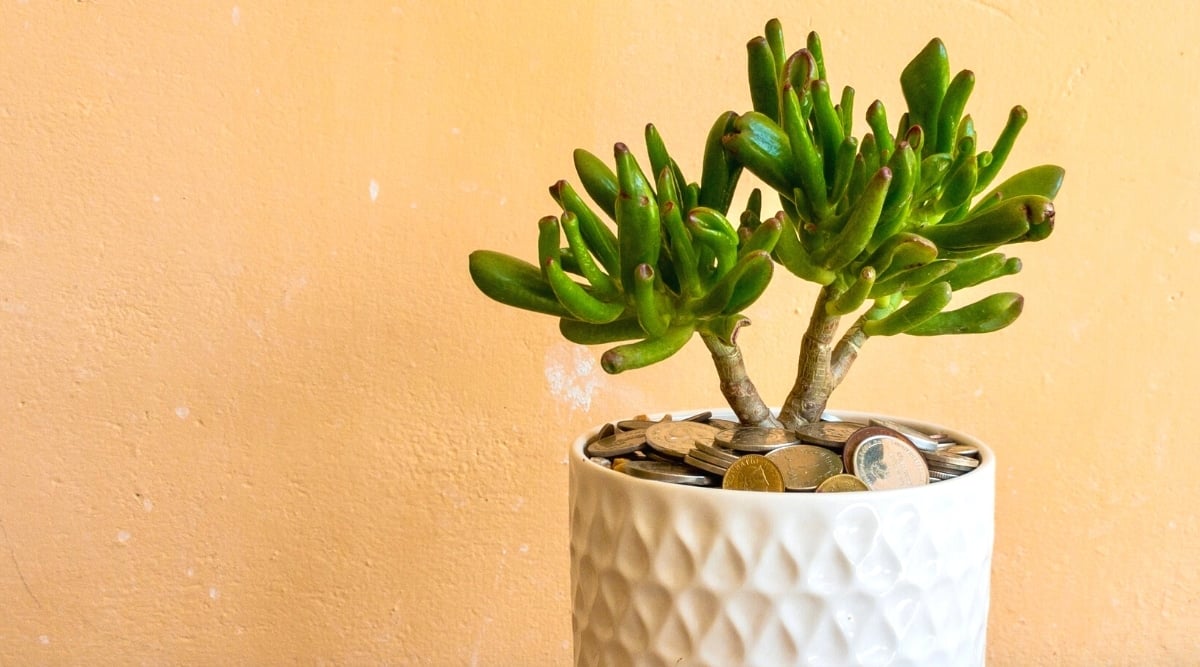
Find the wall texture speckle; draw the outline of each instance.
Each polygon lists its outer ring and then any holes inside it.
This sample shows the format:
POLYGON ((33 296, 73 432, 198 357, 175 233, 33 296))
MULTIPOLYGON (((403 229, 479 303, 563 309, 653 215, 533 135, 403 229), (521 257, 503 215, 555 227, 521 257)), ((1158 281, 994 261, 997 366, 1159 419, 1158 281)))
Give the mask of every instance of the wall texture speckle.
MULTIPOLYGON (((898 68, 934 34, 947 42, 953 65, 978 73, 971 109, 982 137, 994 137, 1014 102, 1032 113, 1013 161, 1063 163, 1068 173, 1054 238, 1020 251, 1026 269, 1008 284, 1028 297, 1024 317, 1010 330, 984 338, 872 340, 834 404, 958 424, 993 444, 1001 458, 989 657, 995 665, 1185 664, 1197 656, 1200 598, 1196 384, 1200 270, 1200 175, 1192 158, 1200 135, 1200 5, 991 0, 908 3, 637 3, 481 2, 215 3, 43 2, 6 0, 0 6, 0 624, 0 664, 246 664, 567 665, 570 654, 564 446, 591 423, 651 411, 719 404, 705 350, 691 347, 655 369, 607 377, 595 351, 562 342, 552 320, 509 310, 477 294, 467 278, 467 253, 482 246, 532 258, 538 217, 555 211, 545 187, 570 173, 572 148, 602 153, 618 139, 639 146, 643 124, 653 120, 689 171, 698 170, 701 142, 716 112, 747 107, 743 44, 777 14, 793 38, 820 30, 834 81, 899 106, 898 68)), ((813 290, 784 277, 750 313, 755 323, 741 337, 752 375, 774 403, 790 388, 795 346, 813 290)))

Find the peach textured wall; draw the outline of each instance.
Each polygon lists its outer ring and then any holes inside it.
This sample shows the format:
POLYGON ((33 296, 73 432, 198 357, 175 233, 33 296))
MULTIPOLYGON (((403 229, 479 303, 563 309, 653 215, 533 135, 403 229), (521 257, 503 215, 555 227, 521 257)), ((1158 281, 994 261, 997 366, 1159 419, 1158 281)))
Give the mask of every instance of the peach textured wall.
MULTIPOLYGON (((796 44, 810 28, 822 31, 833 80, 899 107, 898 68, 934 34, 979 78, 972 107, 981 135, 992 138, 1014 102, 1032 112, 1014 163, 1060 162, 1069 171, 1053 238, 1020 251, 1027 269, 1008 284, 1027 295, 1026 315, 1010 330, 982 338, 873 340, 834 404, 955 423, 993 443, 1001 457, 989 656, 994 665, 1188 664, 1200 659, 1200 543, 1196 332, 1200 331, 1200 174, 1194 161, 1200 137, 1200 4, 1009 0, 911 2, 409 2, 168 2, 3 0, 0 24, 0 664, 277 664, 564 665, 570 660, 564 443, 589 425, 643 411, 719 404, 713 373, 699 344, 654 369, 607 378, 594 351, 560 341, 553 320, 504 309, 478 294, 467 279, 467 252, 483 246, 532 257, 537 217, 555 210, 545 187, 570 173, 570 151, 579 145, 604 154, 617 139, 639 145, 643 123, 653 120, 692 173, 710 120, 724 108, 747 109, 743 44, 777 14, 796 44)), ((772 402, 782 400, 811 289, 780 275, 743 338, 752 374, 772 402)))

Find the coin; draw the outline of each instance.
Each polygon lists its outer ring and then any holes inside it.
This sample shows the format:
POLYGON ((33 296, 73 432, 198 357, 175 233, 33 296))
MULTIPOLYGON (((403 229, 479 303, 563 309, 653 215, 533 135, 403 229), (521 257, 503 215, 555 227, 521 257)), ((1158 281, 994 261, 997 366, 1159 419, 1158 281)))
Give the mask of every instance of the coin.
POLYGON ((786 429, 773 427, 748 427, 744 426, 730 431, 719 431, 713 443, 736 451, 751 452, 766 452, 785 446, 799 444, 799 440, 794 432, 786 429))
POLYGON ((900 433, 906 437, 909 442, 922 451, 937 451, 939 444, 926 434, 921 432, 906 425, 890 420, 879 418, 872 418, 869 423, 873 426, 877 426, 887 428, 900 433))
POLYGON ((602 457, 594 457, 590 457, 590 461, 594 463, 603 467, 610 468, 612 467, 612 462, 610 459, 602 457))
POLYGON ((939 451, 939 453, 950 454, 975 458, 979 457, 979 448, 973 445, 963 444, 954 444, 939 451))
POLYGON ((905 437, 894 430, 885 427, 873 426, 859 428, 845 443, 842 453, 845 471, 854 475, 853 461, 854 451, 861 442, 869 437, 881 435, 887 435, 902 439, 905 437))
POLYGON ((764 456, 776 464, 782 473, 786 489, 790 491, 810 491, 816 489, 823 481, 843 471, 843 463, 838 455, 820 446, 808 445, 795 445, 775 449, 764 456))
POLYGON ((815 422, 803 425, 795 429, 801 441, 812 444, 830 448, 841 449, 851 435, 865 425, 852 422, 838 421, 840 422, 815 422))
POLYGON ((655 450, 665 455, 681 459, 692 449, 696 442, 711 443, 718 430, 705 424, 687 421, 661 422, 646 429, 645 436, 648 443, 655 450))
POLYGON ((725 475, 722 485, 725 489, 783 492, 785 488, 782 474, 776 464, 764 456, 754 454, 750 454, 740 458, 737 462, 733 463, 725 475))
POLYGON ((727 473, 727 468, 721 466, 706 460, 697 457, 692 453, 690 453, 683 458, 685 463, 718 476, 723 476, 727 473))
POLYGON ((836 492, 869 491, 870 489, 863 481, 854 475, 846 474, 838 474, 828 478, 819 485, 816 489, 817 493, 836 492))
POLYGON ((969 472, 980 465, 980 461, 969 457, 943 453, 935 453, 925 452, 924 457, 929 467, 951 472, 969 472))
POLYGON ((708 425, 712 426, 720 430, 727 430, 737 428, 741 426, 741 423, 722 419, 714 418, 707 421, 708 425))
POLYGON ((644 479, 689 485, 702 486, 712 485, 714 481, 712 477, 698 472, 681 463, 654 461, 631 461, 622 466, 621 471, 632 476, 644 479))
POLYGON ((740 456, 730 451, 713 445, 709 445, 702 443, 697 443, 695 447, 694 451, 698 451, 703 453, 711 458, 731 463, 737 460, 740 456))
POLYGON ((959 473, 953 473, 936 470, 931 468, 929 472, 931 481, 942 481, 955 478, 960 476, 959 473))
POLYGON ((606 423, 601 429, 588 440, 587 445, 593 443, 599 440, 614 434, 616 430, 614 423, 606 423))
POLYGON ((685 418, 681 421, 698 422, 707 422, 712 416, 712 411, 706 411, 685 418))
MULTIPOLYGON (((872 433, 861 439, 857 434, 849 469, 873 490, 898 489, 926 485, 929 481, 929 471, 921 452, 900 435, 893 433, 886 433, 887 429, 881 429, 884 433, 872 433)), ((850 442, 845 451, 850 452, 850 442)))
POLYGON ((646 443, 645 430, 634 430, 632 431, 620 431, 590 444, 586 447, 586 453, 590 456, 596 456, 607 457, 620 456, 632 453, 642 448, 646 443))
POLYGON ((622 431, 643 430, 659 422, 640 419, 629 419, 616 422, 616 428, 622 431))
POLYGON ((702 460, 719 467, 726 470, 736 459, 731 460, 711 455, 704 452, 696 448, 689 452, 687 456, 702 460))

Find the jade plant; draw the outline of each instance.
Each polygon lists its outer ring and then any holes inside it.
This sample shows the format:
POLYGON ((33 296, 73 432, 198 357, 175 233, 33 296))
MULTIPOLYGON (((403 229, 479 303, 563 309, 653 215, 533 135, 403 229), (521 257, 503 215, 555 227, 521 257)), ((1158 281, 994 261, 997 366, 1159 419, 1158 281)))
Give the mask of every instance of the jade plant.
POLYGON ((901 71, 900 81, 907 108, 893 127, 880 100, 866 106, 864 134, 853 136, 855 91, 845 86, 835 102, 817 33, 809 34, 804 48, 787 55, 780 23, 774 19, 747 45, 751 111, 720 113, 705 141, 699 181, 689 181, 653 125, 646 125, 647 173, 625 144, 615 144, 613 167, 583 148, 574 152, 574 165, 590 203, 565 179, 549 189, 561 212, 538 221, 537 264, 483 249, 470 254, 470 273, 479 290, 501 303, 558 317, 562 336, 580 345, 617 344, 603 353, 602 368, 615 374, 665 360, 698 334, 712 355, 724 397, 742 424, 794 427, 820 418, 830 397, 870 338, 903 334, 923 336, 993 332, 1009 325, 1022 313, 1023 297, 1011 292, 994 293, 950 307, 957 293, 1020 271, 1021 261, 996 251, 1006 245, 1045 239, 1054 227, 1054 200, 1065 172, 1053 164, 1028 168, 991 188, 1028 116, 1021 106, 1014 107, 991 149, 981 151, 971 116, 964 112, 976 78, 966 69, 951 77, 945 45, 935 38, 901 71), (764 293, 778 264, 797 277, 820 285, 807 329, 799 343, 798 375, 777 416, 772 413, 749 379, 738 343, 738 332, 750 321, 742 312, 764 293), (778 196, 779 212, 765 216, 762 190, 753 188, 740 215, 729 214, 742 171, 749 171, 778 196))

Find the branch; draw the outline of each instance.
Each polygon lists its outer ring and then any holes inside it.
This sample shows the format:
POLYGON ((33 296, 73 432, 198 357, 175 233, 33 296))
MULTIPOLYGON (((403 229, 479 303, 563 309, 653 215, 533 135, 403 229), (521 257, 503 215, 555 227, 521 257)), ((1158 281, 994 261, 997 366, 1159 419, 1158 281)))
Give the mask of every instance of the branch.
POLYGON ((748 376, 740 349, 734 340, 732 344, 723 343, 716 335, 701 332, 701 337, 710 351, 720 380, 720 388, 726 400, 742 424, 760 426, 779 426, 780 422, 771 413, 748 376))
POLYGON ((865 314, 856 320, 852 326, 847 330, 832 352, 831 373, 832 390, 840 384, 857 358, 862 346, 868 337, 863 331, 862 327, 866 319, 865 314))
POLYGON ((802 339, 796 382, 788 396, 779 417, 784 426, 793 428, 802 424, 819 420, 834 386, 830 365, 833 348, 833 341, 840 318, 826 314, 826 304, 832 295, 829 287, 823 287, 815 301, 809 324, 802 339))

